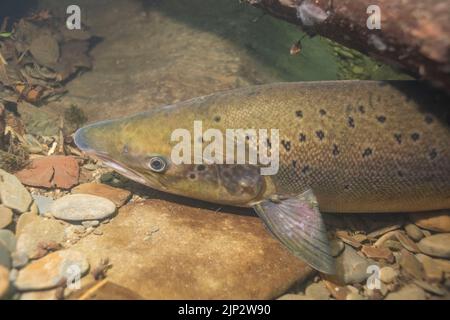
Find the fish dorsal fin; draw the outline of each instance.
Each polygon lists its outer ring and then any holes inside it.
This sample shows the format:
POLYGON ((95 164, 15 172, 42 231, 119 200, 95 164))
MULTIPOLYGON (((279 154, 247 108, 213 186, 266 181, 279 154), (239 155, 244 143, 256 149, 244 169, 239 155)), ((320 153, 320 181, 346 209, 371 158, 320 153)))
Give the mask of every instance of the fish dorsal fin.
POLYGON ((263 220, 268 228, 276 238, 282 242, 293 254, 301 259, 318 271, 329 274, 335 274, 335 265, 334 260, 331 254, 325 226, 315 197, 311 190, 308 190, 300 195, 295 197, 277 198, 266 200, 255 205, 254 208, 258 214, 263 220))

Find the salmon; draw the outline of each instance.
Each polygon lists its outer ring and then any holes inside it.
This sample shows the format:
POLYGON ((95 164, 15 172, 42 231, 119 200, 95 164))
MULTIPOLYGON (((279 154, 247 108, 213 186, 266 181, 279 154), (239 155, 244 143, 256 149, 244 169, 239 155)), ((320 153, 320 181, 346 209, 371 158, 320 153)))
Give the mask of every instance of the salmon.
POLYGON ((430 211, 450 208, 450 101, 448 97, 427 88, 424 83, 413 81, 328 81, 321 82, 279 83, 243 88, 192 99, 172 105, 153 108, 145 112, 125 118, 94 123, 78 130, 75 135, 75 142, 80 149, 100 159, 126 177, 162 191, 216 203, 254 208, 273 235, 294 254, 321 272, 334 273, 334 263, 329 247, 321 212, 399 212, 430 211), (278 160, 272 174, 263 174, 262 167, 267 169, 270 165, 250 161, 250 151, 262 152, 267 148, 265 158, 260 155, 252 160, 278 160), (244 144, 246 152, 245 160, 239 162, 238 147, 229 149, 228 140, 244 144))

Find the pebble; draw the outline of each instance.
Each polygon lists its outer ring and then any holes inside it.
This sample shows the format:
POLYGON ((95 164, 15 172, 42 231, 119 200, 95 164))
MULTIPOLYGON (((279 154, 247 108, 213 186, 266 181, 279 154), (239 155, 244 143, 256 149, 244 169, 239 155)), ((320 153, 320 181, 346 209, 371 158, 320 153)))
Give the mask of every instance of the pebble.
POLYGON ((29 223, 23 226, 17 233, 17 252, 25 254, 31 259, 37 258, 42 255, 42 248, 40 248, 40 244, 45 243, 62 243, 64 240, 64 230, 65 226, 55 219, 49 219, 34 215, 29 218, 29 223))
POLYGON ((431 282, 440 282, 443 278, 444 271, 440 267, 438 262, 431 258, 423 254, 417 254, 416 257, 422 264, 424 269, 426 279, 431 282))
POLYGON ((389 249, 384 247, 380 247, 380 248, 363 245, 362 249, 361 250, 362 253, 369 258, 376 259, 376 260, 383 259, 389 262, 389 263, 393 263, 394 261, 394 257, 392 253, 389 249))
POLYGON ((39 300, 56 300, 57 294, 57 289, 50 289, 52 290, 37 291, 33 291, 25 292, 20 295, 20 300, 34 300, 32 301, 39 300))
POLYGON ((315 300, 328 300, 330 296, 330 292, 329 291, 323 282, 314 283, 313 283, 306 288, 305 293, 306 296, 310 297, 315 300))
POLYGON ((385 283, 387 284, 391 283, 395 281, 399 274, 398 271, 391 267, 387 266, 380 269, 379 274, 380 280, 385 283))
POLYGON ((334 283, 334 282, 326 280, 323 280, 323 282, 332 296, 337 300, 345 300, 345 299, 349 292, 350 293, 349 289, 347 287, 349 286, 342 286, 334 283))
POLYGON ((9 230, 0 230, 0 244, 2 244, 8 249, 10 253, 15 251, 16 249, 16 238, 13 232, 9 230))
POLYGON ((433 260, 439 267, 441 269, 450 276, 450 262, 449 260, 439 259, 433 259, 433 260))
POLYGON ((9 270, 3 266, 1 264, 0 266, 0 299, 4 298, 8 292, 9 290, 10 283, 9 278, 9 270))
POLYGON ((54 155, 52 156, 42 157, 34 159, 31 162, 27 167, 17 172, 16 175, 23 183, 29 186, 49 188, 55 187, 65 189, 69 189, 78 184, 79 178, 79 167, 78 162, 75 157, 69 156, 54 155))
POLYGON ((105 184, 97 183, 86 183, 78 186, 72 189, 72 194, 78 194, 80 193, 85 194, 89 194, 94 195, 108 199, 115 203, 117 207, 120 207, 126 203, 131 197, 131 192, 127 190, 122 189, 113 187, 105 184))
POLYGON ((24 228, 27 225, 35 221, 35 219, 37 216, 37 215, 31 212, 27 212, 19 216, 19 219, 17 220, 16 227, 16 236, 18 236, 24 228))
POLYGON ((407 224, 404 228, 408 236, 416 242, 421 240, 424 236, 423 232, 421 231, 419 227, 418 227, 414 224, 407 224))
POLYGON ((338 239, 334 239, 330 241, 330 248, 331 254, 333 257, 337 257, 338 256, 342 253, 345 248, 345 246, 342 240, 338 239))
POLYGON ((10 252, 3 243, 0 243, 0 266, 7 267, 5 268, 10 269, 11 267, 11 259, 10 252))
POLYGON ((402 245, 399 241, 393 240, 386 240, 383 244, 382 246, 388 248, 393 251, 399 251, 404 248, 403 247, 402 245))
POLYGON ((403 287, 399 290, 397 292, 393 292, 388 294, 385 299, 388 300, 425 300, 426 298, 425 291, 421 288, 415 285, 411 284, 403 287))
POLYGON ((116 209, 116 205, 111 200, 97 196, 86 194, 71 194, 58 199, 53 203, 50 210, 53 216, 59 219, 71 221, 100 220, 109 217, 115 213, 116 209))
POLYGON ((426 291, 436 295, 442 296, 446 294, 446 291, 442 288, 438 286, 431 284, 421 280, 415 280, 414 283, 426 291))
POLYGON ((450 211, 442 211, 444 212, 428 213, 416 213, 410 214, 410 218, 415 224, 421 228, 427 229, 432 231, 450 233, 450 211))
POLYGON ((357 249, 358 249, 361 247, 361 243, 360 243, 357 241, 345 231, 337 231, 336 234, 336 236, 344 242, 344 243, 349 245, 357 249))
POLYGON ((6 228, 8 226, 12 223, 13 219, 13 214, 12 210, 8 208, 1 205, 0 206, 0 229, 6 228))
POLYGON ((73 275, 73 271, 76 270, 80 272, 80 276, 82 276, 89 270, 89 263, 83 254, 74 250, 62 250, 51 253, 44 257, 27 265, 27 266, 19 271, 15 284, 18 290, 22 291, 33 290, 41 290, 50 289, 56 287, 64 277, 69 278, 73 275))
POLYGON ((52 204, 54 201, 52 198, 40 195, 33 195, 33 198, 38 208, 38 213, 42 215, 44 215, 49 212, 50 212, 50 208, 52 204))
POLYGON ((366 298, 361 295, 357 293, 352 293, 354 292, 347 294, 346 300, 367 300, 366 298))
POLYGON ((96 235, 101 236, 99 235, 103 235, 103 231, 97 229, 95 230, 94 230, 93 234, 96 235))
POLYGON ((29 208, 32 201, 31 195, 28 191, 22 184, 17 177, 4 171, 5 170, 0 169, 0 198, 2 205, 11 209, 15 210, 20 213, 26 212, 29 208))
POLYGON ((365 280, 369 277, 370 273, 367 273, 367 269, 371 263, 369 261, 357 254, 357 252, 350 246, 346 245, 344 250, 342 254, 336 259, 336 267, 337 275, 338 279, 342 281, 346 284, 352 284, 359 283, 365 280))
POLYGON ((83 168, 87 170, 92 171, 96 170, 99 167, 95 164, 91 163, 86 163, 88 164, 83 165, 83 168))
POLYGON ((411 253, 404 249, 401 252, 401 257, 400 255, 399 263, 403 271, 408 275, 418 280, 422 280, 424 278, 424 274, 423 267, 419 260, 411 253))
POLYGON ((401 243, 404 248, 411 252, 416 253, 420 252, 420 250, 416 244, 405 234, 401 232, 397 232, 396 235, 396 237, 400 243, 401 243))
POLYGON ((436 234, 422 239, 418 244, 419 249, 424 253, 432 256, 446 258, 450 258, 450 233, 445 233, 441 234, 436 234))
POLYGON ((94 228, 100 225, 100 222, 97 220, 92 220, 90 221, 84 221, 81 223, 83 227, 87 228, 91 227, 95 227, 94 228))
POLYGON ((16 252, 11 253, 12 263, 13 268, 18 269, 20 269, 24 267, 29 261, 28 255, 26 253, 16 252))

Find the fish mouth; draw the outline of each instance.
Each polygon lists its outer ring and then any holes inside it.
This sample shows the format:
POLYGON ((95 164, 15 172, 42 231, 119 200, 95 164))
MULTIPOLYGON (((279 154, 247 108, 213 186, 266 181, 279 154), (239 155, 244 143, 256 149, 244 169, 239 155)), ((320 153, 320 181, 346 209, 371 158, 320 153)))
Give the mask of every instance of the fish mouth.
POLYGON ((94 149, 88 142, 86 135, 85 137, 86 129, 90 126, 78 129, 74 135, 74 141, 78 148, 84 152, 87 155, 93 158, 95 158, 103 162, 107 166, 111 168, 129 179, 140 183, 148 186, 148 180, 139 173, 116 160, 111 157, 107 152, 94 149))

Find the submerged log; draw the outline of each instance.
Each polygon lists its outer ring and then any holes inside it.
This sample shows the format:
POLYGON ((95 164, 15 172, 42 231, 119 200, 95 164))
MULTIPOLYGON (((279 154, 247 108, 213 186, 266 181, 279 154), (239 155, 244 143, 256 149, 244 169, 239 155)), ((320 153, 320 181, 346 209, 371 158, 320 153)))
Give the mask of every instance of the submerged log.
POLYGON ((450 93, 450 0, 406 0, 402 1, 382 0, 245 0, 250 4, 260 8, 274 16, 300 26, 309 33, 316 33, 346 46, 360 51, 386 63, 399 67, 416 78, 429 80, 436 86, 440 87, 450 93))

